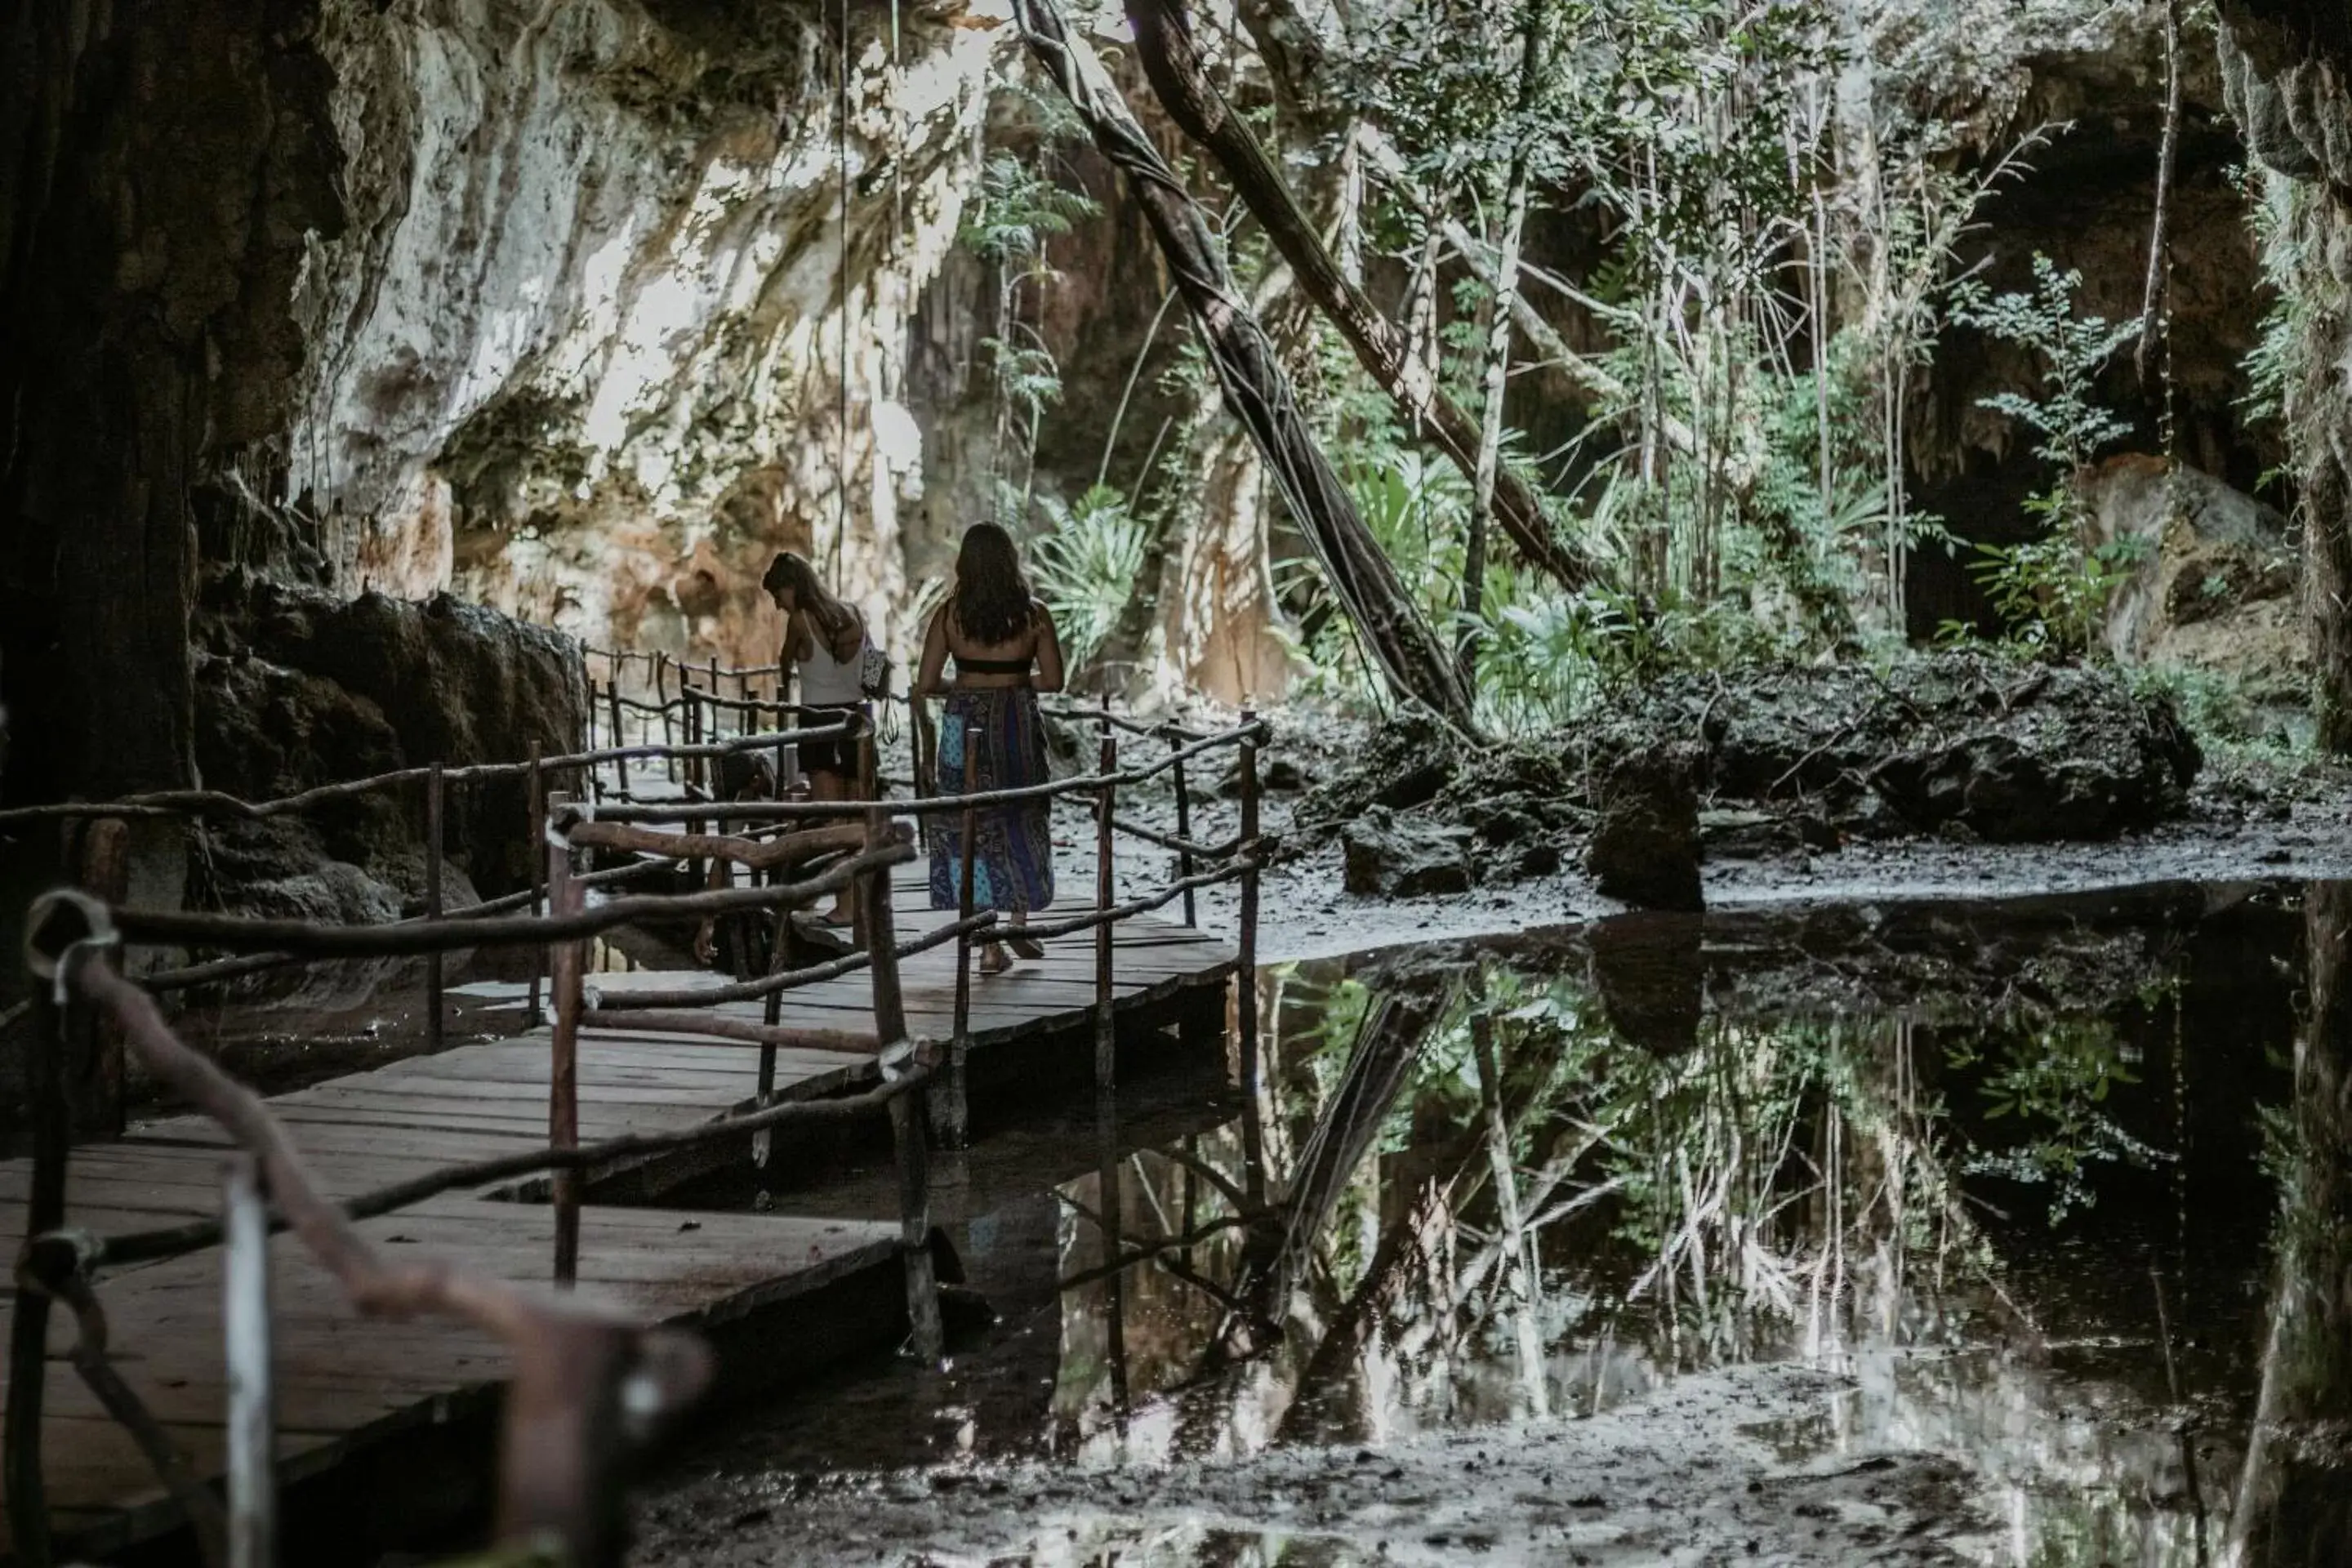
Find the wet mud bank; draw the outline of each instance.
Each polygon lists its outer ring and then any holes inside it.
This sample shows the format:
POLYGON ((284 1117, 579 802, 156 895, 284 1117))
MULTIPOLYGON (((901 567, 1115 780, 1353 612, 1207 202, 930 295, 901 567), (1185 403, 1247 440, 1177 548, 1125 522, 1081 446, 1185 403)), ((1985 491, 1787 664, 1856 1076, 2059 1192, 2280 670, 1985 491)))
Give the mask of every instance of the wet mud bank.
MULTIPOLYGON (((1929 899, 1634 917, 1511 941, 1445 941, 1268 969, 1255 1052, 1226 1047, 1227 1093, 1123 1088, 1116 1104, 1040 1110, 1026 1160, 976 1147, 948 1230, 992 1322, 967 1321, 941 1367, 869 1361, 749 1417, 708 1426, 642 1506, 636 1562, 1124 1563, 2184 1561, 2258 1539, 2327 1561, 2315 1521, 2352 1479, 2323 1438, 2347 1416, 2325 1373, 2342 1230, 2335 1065, 2352 1051, 2336 977, 2349 898, 2342 885, 2245 882, 1989 901, 1929 899)), ((849 1183, 809 1194, 849 1208, 872 1200, 849 1183)))

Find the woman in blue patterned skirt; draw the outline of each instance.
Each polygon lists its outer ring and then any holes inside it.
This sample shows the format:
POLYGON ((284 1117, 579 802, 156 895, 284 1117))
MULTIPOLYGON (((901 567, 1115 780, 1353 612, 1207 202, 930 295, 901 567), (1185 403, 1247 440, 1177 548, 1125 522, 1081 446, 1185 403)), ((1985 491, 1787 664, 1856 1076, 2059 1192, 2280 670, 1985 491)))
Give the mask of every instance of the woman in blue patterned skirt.
MULTIPOLYGON (((992 522, 969 528, 961 541, 950 595, 929 624, 914 694, 918 703, 945 690, 938 749, 938 788, 942 795, 1005 790, 1045 783, 1049 776, 1037 693, 1062 690, 1064 671, 1055 629, 1045 606, 1033 596, 1010 534, 992 522), (942 681, 949 658, 956 664, 952 680, 942 681)), ((1039 799, 979 811, 973 864, 973 907, 1005 911, 1010 931, 1003 942, 985 943, 980 967, 987 974, 1008 970, 1014 956, 1042 958, 1039 944, 1018 932, 1029 910, 1045 908, 1055 896, 1049 801, 1039 799)), ((933 908, 958 909, 963 851, 961 816, 950 813, 933 819, 929 891, 933 908)))

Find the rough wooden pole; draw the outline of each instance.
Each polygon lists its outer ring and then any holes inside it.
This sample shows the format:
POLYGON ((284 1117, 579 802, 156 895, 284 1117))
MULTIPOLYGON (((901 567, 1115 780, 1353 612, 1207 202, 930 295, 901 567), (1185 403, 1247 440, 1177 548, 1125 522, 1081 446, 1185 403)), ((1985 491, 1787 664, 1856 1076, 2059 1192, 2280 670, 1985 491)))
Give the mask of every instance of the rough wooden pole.
MULTIPOLYGON (((530 914, 541 915, 546 893, 545 823, 541 744, 535 740, 531 742, 527 784, 528 861, 530 868, 530 914)), ((541 985, 545 955, 534 952, 527 998, 526 1026, 535 1027, 544 1021, 541 1005, 541 985)))
MULTIPOLYGON (((1178 837, 1189 841, 1192 834, 1191 801, 1185 764, 1181 756, 1172 768, 1177 817, 1176 829, 1178 837)), ((1188 887, 1183 893, 1181 902, 1184 924, 1188 927, 1198 926, 1195 890, 1188 887)), ((1194 861, 1190 850, 1179 850, 1179 879, 1189 879, 1194 872, 1194 861)), ((1181 752, 1181 739, 1172 732, 1167 737, 1171 750, 1181 752)))
MULTIPOLYGON (((912 1343, 919 1358, 936 1363, 944 1351, 944 1337, 934 1265, 929 1247, 929 1156, 924 1089, 918 1087, 897 1095, 889 1104, 899 1185, 906 1293, 912 1343)), ((858 910, 870 963, 876 1036, 886 1056, 902 1050, 908 1041, 897 954, 888 866, 870 871, 858 895, 858 910)), ((866 814, 868 848, 879 847, 892 838, 887 809, 877 802, 866 814)), ((860 743, 870 745, 870 730, 860 743)))
MULTIPOLYGON (((578 1145, 577 1046, 583 1006, 583 942, 573 941, 554 943, 549 955, 555 1015, 551 1035, 549 1140, 551 1148, 571 1148, 578 1145)), ((577 1273, 582 1181, 579 1172, 558 1172, 552 1179, 555 1222, 553 1277, 560 1285, 572 1284, 577 1273)), ((572 879, 569 847, 551 841, 546 857, 551 913, 558 917, 577 911, 584 906, 584 890, 572 879)), ((551 821, 569 797, 559 795, 549 797, 548 815, 551 821)))
MULTIPOLYGON (((1260 1089, 1256 957, 1259 913, 1259 788, 1257 773, 1257 745, 1254 733, 1242 738, 1237 749, 1241 812, 1239 853, 1249 862, 1241 878, 1235 1005, 1236 1037, 1243 1078, 1242 1090, 1248 1105, 1255 1106, 1260 1089)), ((1244 724, 1255 724, 1256 714, 1245 708, 1241 716, 1244 724)))
MULTIPOLYGON (((793 782, 790 764, 797 752, 783 740, 776 743, 776 799, 783 799, 784 787, 793 782)), ((783 689, 783 671, 776 672, 776 728, 781 731, 793 728, 793 705, 790 693, 783 689)))
MULTIPOLYGON (((1113 976, 1115 922, 1106 920, 1095 927, 1095 1077, 1097 1092, 1109 1092, 1116 1081, 1116 1028, 1113 976)), ((1100 913, 1112 908, 1115 897, 1115 846, 1113 823, 1116 792, 1110 778, 1117 770, 1117 742, 1107 718, 1101 721, 1099 742, 1099 773, 1104 779, 1097 796, 1097 837, 1096 910, 1100 913)))
MULTIPOLYGON (((122 1032, 112 1021, 84 1008, 78 1016, 59 1068, 66 1099, 71 1109, 73 1131, 78 1135, 120 1136, 123 1130, 126 1102, 126 1049, 122 1032)), ((128 901, 130 887, 130 824, 121 818, 100 818, 87 823, 79 835, 77 883, 89 895, 117 905, 128 901)))
MULTIPOLYGON (((680 695, 684 708, 681 715, 686 742, 688 746, 698 747, 704 742, 706 722, 710 715, 700 689, 692 686, 688 677, 688 667, 680 664, 680 695)), ((690 788, 704 784, 703 759, 696 754, 686 759, 685 781, 690 788)))
MULTIPOLYGON (((676 741, 672 713, 667 691, 667 655, 658 652, 654 655, 653 669, 656 701, 661 725, 664 746, 675 746, 676 741)), ((673 755, 664 757, 666 777, 673 784, 677 783, 677 759, 673 755)))
MULTIPOLYGON (((610 706, 614 746, 617 749, 625 745, 623 724, 623 712, 618 683, 616 679, 607 689, 610 706)), ((615 757, 614 762, 616 775, 617 792, 625 797, 629 794, 628 764, 625 757, 615 757)))
MULTIPOLYGON (((968 927, 955 940, 955 1038, 971 1045, 971 911, 975 903, 973 882, 980 874, 972 858, 981 839, 981 808, 964 805, 964 839, 957 847, 957 874, 955 878, 955 920, 968 927)), ((979 795, 979 755, 971 750, 971 726, 964 723, 964 795, 979 795)))
POLYGON ((223 1330, 228 1383, 226 1429, 228 1555, 229 1568, 277 1568, 276 1418, 269 1220, 259 1161, 249 1152, 238 1152, 227 1160, 224 1181, 223 1330))
MULTIPOLYGON (((56 1560, 43 1471, 42 1441, 50 1297, 37 1290, 16 1291, 11 1319, 8 1389, 4 1428, 6 1504, 12 1549, 22 1568, 50 1568, 56 1560)), ((62 1004, 47 981, 34 979, 34 1016, 26 1064, 26 1115, 30 1129, 33 1163, 23 1230, 27 1238, 59 1227, 64 1220, 72 1115, 64 1080, 64 1059, 74 1014, 87 1005, 68 987, 62 1004)), ((69 950, 59 963, 74 961, 69 950)))
MULTIPOLYGON (((445 817, 446 794, 443 763, 435 760, 426 781, 426 837, 425 895, 427 920, 438 920, 443 914, 443 868, 446 830, 445 817)), ((438 1053, 444 1048, 445 968, 444 955, 436 951, 427 955, 426 993, 426 1047, 428 1053, 438 1053)))

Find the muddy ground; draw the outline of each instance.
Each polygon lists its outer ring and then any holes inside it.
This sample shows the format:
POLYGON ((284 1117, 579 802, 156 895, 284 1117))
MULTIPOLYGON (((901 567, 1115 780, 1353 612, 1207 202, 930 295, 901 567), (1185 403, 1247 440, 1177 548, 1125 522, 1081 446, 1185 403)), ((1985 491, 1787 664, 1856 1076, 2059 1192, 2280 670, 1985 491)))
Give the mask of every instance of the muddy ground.
POLYGON ((1971 1561, 1998 1538, 1962 1468, 1932 1453, 1845 1451, 1827 1459, 1787 1460, 1773 1434, 1825 1414, 1844 1380, 1789 1366, 1748 1366, 1686 1377, 1650 1398, 1587 1418, 1425 1436, 1369 1448, 1286 1447, 1239 1460, 1109 1469, 1038 1464, 942 1466, 869 1477, 713 1477, 670 1489, 644 1507, 635 1563, 710 1565, 1096 1563, 1496 1564, 1924 1564, 1971 1561))

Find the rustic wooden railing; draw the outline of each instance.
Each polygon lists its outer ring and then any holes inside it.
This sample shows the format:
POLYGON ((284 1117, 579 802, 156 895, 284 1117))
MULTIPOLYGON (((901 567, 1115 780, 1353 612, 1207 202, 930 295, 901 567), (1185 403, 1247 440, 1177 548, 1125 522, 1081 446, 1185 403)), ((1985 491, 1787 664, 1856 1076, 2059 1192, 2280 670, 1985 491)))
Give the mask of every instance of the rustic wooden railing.
POLYGON ((207 1561, 258 1568, 273 1561, 274 1438, 268 1416, 268 1233, 290 1227, 363 1315, 454 1315, 500 1336, 516 1358, 501 1464, 499 1535, 505 1542, 554 1539, 575 1565, 618 1563, 620 1474, 649 1418, 681 1408, 708 1374, 698 1342, 442 1266, 387 1263, 352 1226, 444 1193, 545 1173, 553 1179, 555 1282, 576 1277, 584 1177, 664 1151, 886 1110, 892 1122, 909 1322, 918 1352, 936 1358, 942 1336, 930 1258, 927 1131, 953 1146, 964 1142, 973 950, 999 917, 975 909, 972 851, 980 812, 1037 798, 1089 803, 1097 829, 1094 907, 1024 928, 1035 940, 1095 932, 1094 1078, 1106 1091, 1115 1080, 1114 927, 1181 898, 1189 923, 1197 889, 1233 880, 1242 889, 1235 1016, 1254 1039, 1259 843, 1256 753, 1267 732, 1255 716, 1212 734, 1189 734, 1097 710, 1098 761, 1094 773, 1022 788, 886 802, 582 800, 540 789, 560 769, 593 784, 597 764, 854 736, 872 777, 870 723, 754 732, 677 746, 613 746, 518 764, 411 769, 256 804, 196 790, 0 813, 10 817, 272 815, 425 778, 430 835, 448 784, 528 772, 547 853, 543 887, 468 910, 376 925, 341 926, 135 908, 72 889, 44 895, 27 915, 37 1017, 27 1078, 33 1167, 16 1284, 0 1468, 16 1556, 31 1568, 56 1561, 40 1468, 45 1355, 51 1303, 73 1312, 79 1334, 70 1362, 183 1505, 207 1561), (499 944, 544 947, 551 986, 550 1132, 546 1148, 436 1171, 336 1204, 323 1197, 265 1102, 177 1039, 153 994, 267 965, 348 957, 427 956, 499 944), (86 1058, 126 1047, 155 1079, 226 1130, 246 1156, 229 1173, 221 1220, 102 1237, 68 1226, 64 1197, 78 1112, 71 1084, 110 1078, 86 1058), (109 1360, 108 1325, 93 1283, 98 1268, 166 1258, 225 1246, 232 1399, 226 1506, 204 1484, 109 1360), (580 1143, 576 1068, 580 1026, 592 1014, 627 1011, 632 1028, 689 1033, 760 1048, 760 1093, 749 1110, 689 1129, 580 1143), (767 974, 688 991, 596 994, 583 975, 586 940, 634 922, 765 911, 776 921, 767 974), (904 817, 961 816, 961 908, 955 920, 908 942, 895 936, 890 871, 915 856, 904 817), (636 866, 586 873, 578 858, 597 848, 631 852, 655 867, 714 860, 748 870, 752 885, 587 901, 588 890, 636 866), (953 941, 958 950, 951 1037, 944 1044, 908 1037, 898 966, 906 957, 953 941), (786 1047, 871 1056, 877 1086, 844 1099, 776 1101, 774 1053, 786 1047), (856 885, 863 950, 814 966, 784 967, 790 911, 856 885), (1192 841, 1182 771, 1189 760, 1226 748, 1236 753, 1241 831, 1221 844, 1192 841), (792 989, 862 969, 872 975, 872 1035, 784 1025, 780 1002, 792 989), (1178 875, 1164 887, 1118 901, 1114 837, 1121 830, 1178 854, 1178 875), (1177 775, 1179 829, 1169 834, 1120 817, 1118 793, 1165 773, 1177 775), (226 956, 131 983, 119 955, 139 945, 213 949, 226 956), (1166 738, 1170 749, 1149 765, 1120 768, 1116 731, 1166 738), (768 1004, 760 1025, 700 1011, 755 996, 768 1004), (834 865, 793 881, 785 876, 827 857, 834 865))

